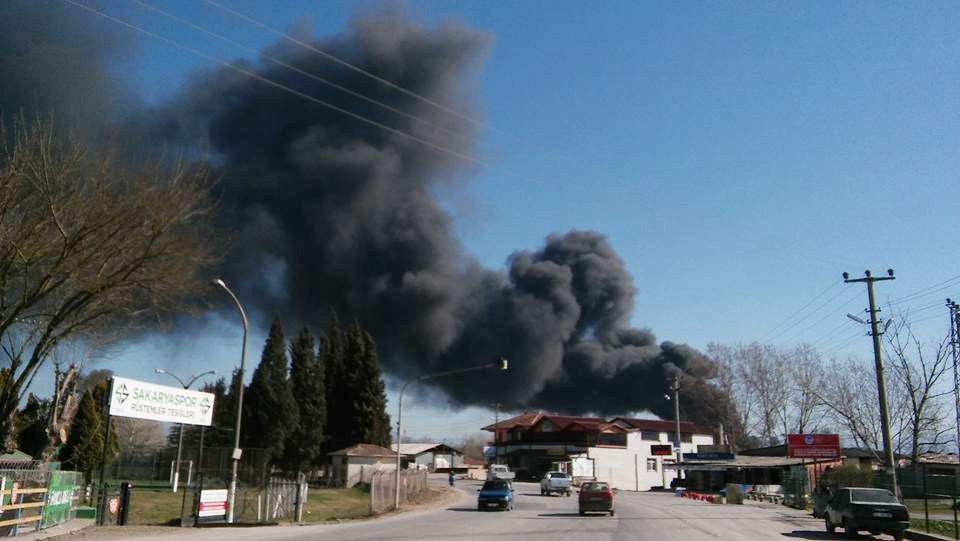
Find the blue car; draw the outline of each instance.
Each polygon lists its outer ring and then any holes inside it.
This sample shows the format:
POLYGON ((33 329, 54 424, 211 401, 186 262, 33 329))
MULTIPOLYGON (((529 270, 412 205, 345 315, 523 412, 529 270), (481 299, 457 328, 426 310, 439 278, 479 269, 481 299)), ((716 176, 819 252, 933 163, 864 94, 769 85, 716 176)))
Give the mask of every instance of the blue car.
POLYGON ((486 481, 479 492, 478 503, 478 510, 497 509, 511 510, 513 507, 513 489, 511 484, 505 480, 496 479, 486 481))

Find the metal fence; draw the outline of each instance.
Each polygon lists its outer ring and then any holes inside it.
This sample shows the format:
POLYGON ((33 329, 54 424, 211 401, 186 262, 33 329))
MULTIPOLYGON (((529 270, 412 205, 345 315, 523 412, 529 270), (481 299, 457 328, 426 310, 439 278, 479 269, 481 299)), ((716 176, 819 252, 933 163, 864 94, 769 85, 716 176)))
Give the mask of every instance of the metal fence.
MULTIPOLYGON (((370 506, 371 514, 378 514, 395 509, 396 487, 396 470, 381 470, 373 473, 370 484, 370 506)), ((400 503, 415 501, 418 496, 427 488, 428 473, 423 470, 402 470, 400 478, 400 503)))
MULTIPOLYGON (((237 487, 234 504, 234 519, 237 523, 254 524, 285 522, 294 523, 302 521, 303 510, 308 498, 308 485, 305 474, 298 474, 292 478, 277 476, 270 477, 260 486, 247 484, 237 487)), ((182 526, 196 526, 197 498, 201 490, 228 488, 228 483, 216 478, 208 483, 206 478, 198 478, 196 484, 185 488, 180 522, 182 526)))
POLYGON ((810 498, 810 481, 807 468, 804 466, 800 466, 791 468, 784 473, 781 481, 781 485, 784 504, 797 509, 805 509, 809 502, 810 498))
MULTIPOLYGON (((134 452, 122 453, 107 466, 106 475, 108 479, 138 481, 172 484, 173 472, 177 451, 175 447, 162 447, 134 452)), ((180 482, 186 486, 198 480, 201 473, 208 484, 216 480, 225 481, 230 480, 232 465, 232 448, 214 447, 204 447, 201 453, 198 447, 189 448, 185 447, 182 451, 180 466, 180 482)), ((269 466, 265 450, 250 448, 243 450, 238 473, 239 483, 257 486, 262 485, 269 476, 269 466)))
POLYGON ((27 465, 17 465, 17 468, 0 470, 0 536, 11 536, 60 524, 74 518, 78 507, 85 492, 83 475, 77 472, 59 470, 41 462, 27 465))
MULTIPOLYGON (((956 468, 942 468, 921 466, 908 469, 898 469, 897 475, 903 502, 908 507, 914 529, 922 529, 929 533, 935 533, 960 539, 960 520, 958 520, 958 500, 960 500, 960 477, 956 468)), ((878 487, 889 488, 889 476, 884 473, 874 475, 873 484, 878 487)))

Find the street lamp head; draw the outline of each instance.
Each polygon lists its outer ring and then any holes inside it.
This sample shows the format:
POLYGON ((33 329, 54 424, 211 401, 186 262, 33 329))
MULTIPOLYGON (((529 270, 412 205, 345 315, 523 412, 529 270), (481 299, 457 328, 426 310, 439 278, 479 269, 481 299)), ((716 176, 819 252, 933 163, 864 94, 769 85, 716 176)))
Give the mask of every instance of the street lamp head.
POLYGON ((888 319, 884 326, 884 327, 883 331, 886 332, 889 328, 893 322, 893 321, 892 317, 891 319, 888 319))
POLYGON ((843 279, 845 280, 849 279, 849 273, 847 272, 843 272, 842 275, 843 279))
POLYGON ((666 400, 671 401, 672 399, 671 395, 665 394, 663 396, 666 400))
POLYGON ((155 373, 160 374, 165 374, 165 370, 160 368, 156 368, 155 371, 155 373))
POLYGON ((506 358, 502 357, 499 360, 499 369, 502 370, 508 370, 508 361, 506 358))
POLYGON ((866 324, 866 321, 852 314, 848 313, 847 316, 850 319, 858 323, 862 324, 866 324))
POLYGON ((226 288, 226 284, 223 280, 219 278, 216 278, 212 280, 212 284, 221 287, 226 288))

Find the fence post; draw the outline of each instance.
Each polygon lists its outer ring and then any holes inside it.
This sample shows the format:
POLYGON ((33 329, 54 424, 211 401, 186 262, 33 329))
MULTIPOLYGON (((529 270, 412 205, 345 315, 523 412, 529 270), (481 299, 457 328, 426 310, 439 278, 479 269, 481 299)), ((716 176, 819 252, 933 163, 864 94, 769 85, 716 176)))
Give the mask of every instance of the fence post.
POLYGON ((922 467, 922 486, 924 506, 925 526, 925 530, 928 534, 930 532, 929 521, 928 498, 927 475, 927 467, 925 463, 922 467))

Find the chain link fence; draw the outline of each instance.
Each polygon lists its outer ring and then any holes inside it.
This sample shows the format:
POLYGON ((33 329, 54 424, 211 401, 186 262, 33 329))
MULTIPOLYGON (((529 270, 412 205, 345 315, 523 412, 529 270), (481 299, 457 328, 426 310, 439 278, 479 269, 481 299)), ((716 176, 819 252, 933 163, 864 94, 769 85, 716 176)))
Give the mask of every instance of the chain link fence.
MULTIPOLYGON (((376 472, 371 476, 370 489, 370 506, 371 514, 378 514, 395 509, 396 489, 396 470, 381 470, 376 472)), ((400 477, 400 502, 402 503, 414 501, 427 487, 428 474, 423 470, 402 470, 400 477)))
POLYGON ((788 506, 798 509, 805 509, 810 501, 810 481, 807 468, 804 466, 792 467, 784 473, 781 482, 783 499, 783 503, 788 506))

